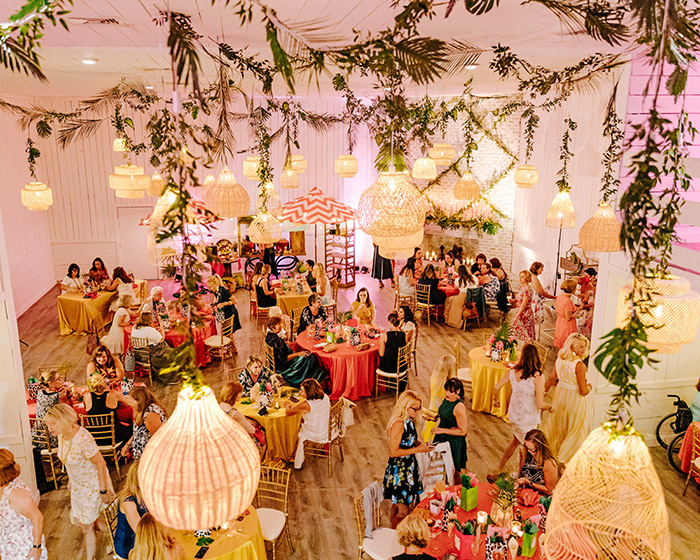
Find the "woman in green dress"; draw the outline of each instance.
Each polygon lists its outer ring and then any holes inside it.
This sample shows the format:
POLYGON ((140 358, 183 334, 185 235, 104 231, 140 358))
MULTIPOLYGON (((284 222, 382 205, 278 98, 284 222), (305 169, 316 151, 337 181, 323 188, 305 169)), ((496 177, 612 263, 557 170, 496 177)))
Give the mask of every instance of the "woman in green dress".
POLYGON ((431 430, 434 435, 433 443, 449 442, 449 444, 454 465, 455 484, 459 483, 461 470, 466 467, 467 457, 467 444, 466 440, 467 430, 467 413, 464 401, 464 390, 462 382, 456 378, 450 378, 444 383, 445 398, 438 409, 439 422, 437 426, 431 430))
POLYGON ((268 322, 268 331, 264 342, 272 348, 274 355, 274 361, 275 373, 281 374, 286 383, 294 387, 299 387, 303 380, 312 378, 322 383, 328 378, 329 374, 319 363, 314 355, 307 351, 293 352, 291 348, 280 335, 282 328, 282 317, 271 317, 268 322))

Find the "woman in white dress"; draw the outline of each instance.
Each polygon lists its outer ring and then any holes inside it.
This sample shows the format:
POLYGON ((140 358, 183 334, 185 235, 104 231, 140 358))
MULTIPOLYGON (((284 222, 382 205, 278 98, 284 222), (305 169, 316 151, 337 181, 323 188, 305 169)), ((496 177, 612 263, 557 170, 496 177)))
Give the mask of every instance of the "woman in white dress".
POLYGON ((334 304, 331 285, 329 280, 325 273, 324 264, 318 263, 314 266, 313 275, 316 281, 316 293, 321 296, 321 306, 327 306, 334 304))
POLYGON ((80 267, 75 263, 70 263, 67 274, 61 282, 61 293, 83 293, 83 284, 80 277, 80 267))
MULTIPOLYGON (((506 448, 495 472, 498 473, 502 472, 507 462, 514 452, 524 441, 526 433, 539 427, 541 410, 552 410, 552 406, 544 401, 545 390, 544 392, 545 380, 541 372, 542 366, 537 348, 531 344, 525 344, 519 361, 510 371, 508 376, 501 379, 494 388, 494 401, 498 403, 498 393, 505 384, 510 383, 512 388, 512 392, 507 414, 513 430, 513 439, 506 448)), ((495 475, 489 475, 490 479, 495 479, 495 475)))
POLYGON ((303 381, 300 386, 300 394, 303 400, 295 404, 286 403, 286 415, 303 414, 303 423, 299 432, 298 443, 293 466, 298 470, 302 467, 304 459, 304 441, 309 441, 321 443, 326 443, 329 438, 328 430, 330 411, 330 398, 326 395, 317 380, 312 378, 303 381))
POLYGON ((95 560, 96 544, 95 522, 106 505, 110 503, 114 496, 111 479, 104 459, 98 448, 92 435, 79 425, 76 412, 67 404, 57 404, 45 416, 46 425, 51 433, 58 435, 58 457, 66 468, 70 483, 71 506, 70 517, 72 523, 80 527, 85 537, 87 553, 87 560, 95 560))
POLYGON ((409 257, 405 266, 400 271, 398 277, 398 290, 399 296, 404 296, 415 297, 416 291, 415 286, 416 282, 415 271, 416 259, 413 257, 409 257))
POLYGON ((119 298, 119 307, 115 313, 109 333, 101 338, 101 343, 108 348, 113 355, 120 355, 124 353, 124 327, 130 324, 131 318, 129 310, 133 300, 131 296, 126 295, 119 298))
POLYGON ((36 504, 29 489, 19 477, 21 467, 14 461, 14 456, 8 449, 0 449, 0 556, 4 560, 47 560, 47 554, 43 534, 43 516, 36 504))

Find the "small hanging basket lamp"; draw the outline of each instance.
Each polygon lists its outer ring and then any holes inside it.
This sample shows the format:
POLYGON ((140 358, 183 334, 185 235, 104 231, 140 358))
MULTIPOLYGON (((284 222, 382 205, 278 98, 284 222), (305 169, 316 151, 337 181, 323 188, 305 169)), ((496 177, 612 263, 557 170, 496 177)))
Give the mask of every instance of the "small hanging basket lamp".
POLYGON ((260 156, 248 156, 243 162, 243 175, 248 179, 253 180, 258 177, 258 171, 260 163, 260 156))
POLYGON ((46 211, 53 203, 52 191, 45 183, 36 181, 25 184, 21 191, 21 201, 23 205, 30 210, 35 211, 46 211))
POLYGON ((545 223, 546 227, 558 229, 558 228, 567 229, 575 227, 575 212, 573 203, 567 191, 559 191, 555 197, 546 215, 546 219, 545 223))
POLYGON ((145 191, 150 190, 150 178, 144 174, 144 170, 142 167, 129 164, 124 165, 120 165, 114 168, 114 174, 109 174, 109 187, 114 190, 117 197, 129 199, 137 199, 145 196, 145 191))
MULTIPOLYGON (((278 216, 282 205, 281 200, 273 183, 269 182, 266 184, 267 202, 266 206, 269 213, 276 217, 278 216)), ((259 191, 256 200, 256 212, 260 212, 262 205, 261 191, 259 191)))
POLYGON ((118 152, 123 153, 127 151, 126 143, 125 139, 121 138, 115 138, 113 142, 112 148, 114 152, 118 152))
POLYGON ((149 187, 147 193, 150 196, 161 196, 162 192, 165 185, 165 182, 159 174, 158 172, 154 172, 151 177, 149 187))
POLYGON ((441 166, 449 166, 457 153, 450 143, 435 143, 429 152, 429 157, 435 161, 436 165, 441 166))
POLYGON ((611 206, 606 202, 601 202, 593 216, 586 221, 582 226, 579 232, 579 244, 585 251, 596 252, 615 252, 621 250, 620 236, 621 224, 611 206))
POLYGON ((337 175, 342 178, 353 178, 357 173, 359 168, 358 161, 353 155, 346 154, 338 156, 334 163, 334 170, 337 175))
POLYGON ((253 243, 260 244, 273 244, 280 240, 282 236, 282 225, 273 215, 268 212, 259 212, 250 224, 248 231, 249 238, 253 243))
POLYGON ((301 154, 292 154, 291 157, 291 168, 299 174, 301 174, 305 172, 308 166, 308 163, 301 154))
POLYGON ((535 165, 523 164, 517 167, 514 174, 514 181, 519 188, 531 188, 538 183, 539 173, 535 165))
POLYGON ((479 198, 482 190, 471 172, 466 172, 455 185, 453 190, 455 199, 470 202, 479 198))
POLYGON ((432 180, 437 179, 437 169, 435 161, 432 158, 422 157, 416 160, 413 167, 411 176, 415 179, 432 180))
POLYGON ((213 184, 206 185, 207 181, 205 179, 204 198, 206 207, 221 218, 235 218, 248 215, 250 210, 250 198, 247 192, 237 181, 232 171, 226 167, 219 174, 218 180, 214 180, 213 184))
POLYGON ((285 167, 281 175, 280 180, 280 187, 288 189, 295 188, 299 187, 299 178, 297 172, 293 168, 289 167, 285 167))

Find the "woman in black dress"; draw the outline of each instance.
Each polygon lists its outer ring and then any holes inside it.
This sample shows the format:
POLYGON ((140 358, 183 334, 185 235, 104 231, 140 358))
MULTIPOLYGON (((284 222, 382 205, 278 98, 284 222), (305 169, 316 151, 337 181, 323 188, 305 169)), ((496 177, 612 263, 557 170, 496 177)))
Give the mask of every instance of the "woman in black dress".
POLYGON ((464 401, 464 390, 462 382, 456 378, 451 378, 444 383, 445 398, 438 409, 439 422, 430 432, 434 434, 433 443, 448 442, 454 465, 455 485, 460 481, 460 471, 466 467, 467 457, 467 444, 466 440, 467 430, 467 413, 464 401))
POLYGON ((430 298, 429 303, 432 305, 444 305, 446 298, 445 293, 438 289, 439 282, 439 278, 437 278, 434 267, 431 263, 424 268, 422 276, 417 284, 430 286, 430 298))
MULTIPOLYGON (((392 327, 387 332, 382 334, 380 338, 379 353, 380 357, 378 369, 386 373, 397 373, 399 348, 406 346, 406 333, 401 330, 400 323, 397 312, 391 312, 388 316, 388 320, 392 327)), ((401 368, 401 372, 405 371, 406 367, 401 368)))
MULTIPOLYGON (((123 444, 131 438, 133 431, 131 426, 120 423, 117 417, 117 409, 120 401, 127 405, 122 393, 110 389, 106 379, 96 374, 91 381, 91 391, 83 396, 87 415, 97 415, 112 414, 114 423, 115 441, 117 445, 123 444)), ((112 445, 111 438, 96 438, 97 445, 112 445)))
POLYGON ((277 305, 277 300, 274 292, 271 287, 269 280, 271 269, 269 265, 264 265, 262 269, 261 274, 257 281, 255 288, 258 308, 269 308, 277 305))
POLYGON ((239 318, 238 310, 235 306, 236 300, 229 290, 224 284, 221 278, 217 275, 212 275, 207 281, 207 286, 211 292, 215 292, 216 298, 214 306, 216 310, 223 313, 224 319, 228 319, 233 316, 234 317, 233 326, 233 333, 242 328, 239 318))
POLYGON ((307 351, 303 351, 294 353, 290 347, 279 335, 282 328, 282 319, 278 317, 271 317, 268 322, 268 331, 264 342, 273 349, 275 362, 275 372, 281 375, 290 386, 298 387, 304 379, 313 378, 320 382, 327 378, 328 374, 320 365, 314 355, 307 351))
POLYGON ((384 287, 383 280, 385 279, 389 279, 393 280, 393 261, 385 258, 380 255, 378 246, 374 244, 374 252, 371 277, 378 280, 380 289, 384 287))

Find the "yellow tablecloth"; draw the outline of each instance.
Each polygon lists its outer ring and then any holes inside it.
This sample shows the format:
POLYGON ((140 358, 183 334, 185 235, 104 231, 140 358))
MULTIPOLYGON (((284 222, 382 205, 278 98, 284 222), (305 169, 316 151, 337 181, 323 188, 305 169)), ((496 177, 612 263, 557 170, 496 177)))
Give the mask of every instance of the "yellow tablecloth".
POLYGON ((282 313, 291 317, 294 309, 306 307, 308 304, 308 298, 312 293, 309 288, 303 295, 299 295, 295 292, 278 293, 277 298, 277 305, 282 309, 282 313))
MULTIPOLYGON (((209 549, 204 557, 205 560, 267 560, 263 538, 257 514, 254 507, 249 506, 248 513, 241 522, 234 522, 228 530, 212 531, 211 537, 215 541, 209 545, 209 549)), ((185 549, 185 560, 193 560, 201 546, 197 546, 197 537, 192 533, 186 533, 182 531, 173 531, 176 538, 185 549)))
POLYGON ((245 404, 237 403, 235 407, 246 416, 258 421, 266 431, 267 448, 262 461, 265 464, 271 464, 281 460, 287 462, 293 462, 302 417, 298 414, 289 416, 285 414, 284 404, 287 399, 281 399, 279 409, 272 408, 268 410, 268 414, 263 416, 258 415, 259 409, 253 404, 245 404))
POLYGON ((510 368, 503 363, 492 362, 486 355, 484 347, 474 347, 469 353, 472 382, 472 410, 486 412, 502 419, 508 421, 507 413, 511 392, 511 384, 507 384, 499 390, 499 406, 493 406, 494 387, 501 378, 508 375, 510 368))

